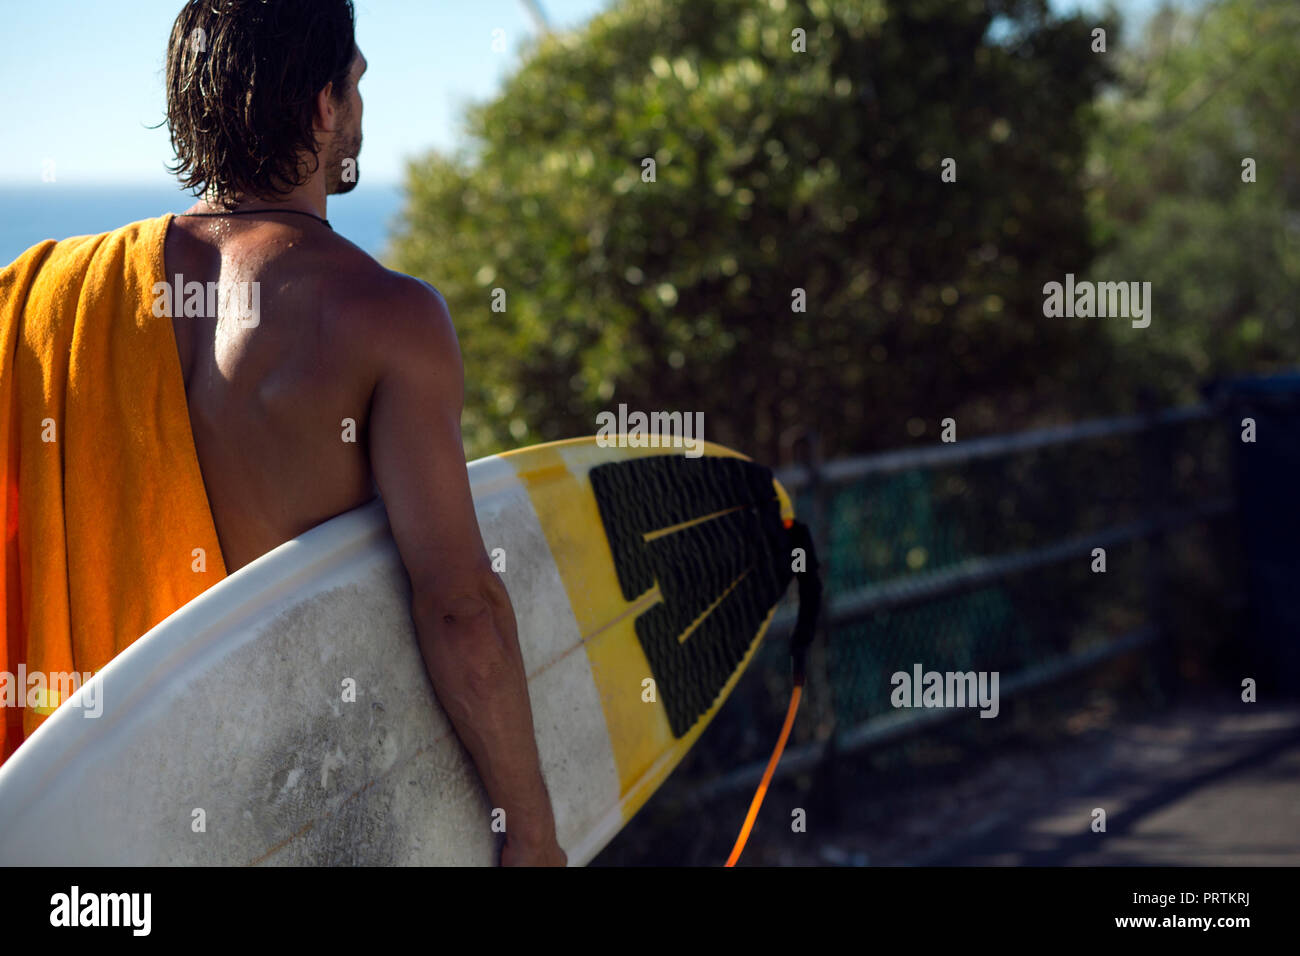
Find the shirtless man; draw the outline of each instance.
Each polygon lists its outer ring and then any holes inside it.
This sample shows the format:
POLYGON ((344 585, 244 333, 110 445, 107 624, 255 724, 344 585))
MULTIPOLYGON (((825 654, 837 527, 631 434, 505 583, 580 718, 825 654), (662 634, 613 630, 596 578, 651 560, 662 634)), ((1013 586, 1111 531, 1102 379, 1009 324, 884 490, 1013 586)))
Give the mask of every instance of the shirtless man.
POLYGON ((354 188, 361 140, 362 102, 357 86, 367 63, 355 45, 350 0, 189 0, 174 24, 167 61, 168 122, 182 182, 206 196, 170 225, 165 245, 166 275, 219 284, 220 292, 258 282, 261 308, 256 325, 229 313, 213 319, 173 318, 195 445, 226 567, 231 572, 317 524, 381 495, 411 584, 413 621, 436 694, 477 767, 493 805, 506 811, 503 864, 565 864, 539 762, 514 615, 506 590, 490 567, 473 509, 460 430, 464 375, 453 324, 442 296, 426 282, 388 270, 326 225, 327 197, 354 188), (343 441, 344 418, 356 421, 356 442, 343 441))

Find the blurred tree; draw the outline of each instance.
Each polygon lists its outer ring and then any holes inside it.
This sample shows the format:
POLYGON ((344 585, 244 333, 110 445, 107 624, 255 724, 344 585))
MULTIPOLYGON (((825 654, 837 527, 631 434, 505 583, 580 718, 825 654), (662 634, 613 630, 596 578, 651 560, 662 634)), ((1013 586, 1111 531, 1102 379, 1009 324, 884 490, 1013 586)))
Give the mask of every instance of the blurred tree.
POLYGON ((1042 0, 628 0, 575 32, 542 38, 497 99, 468 112, 471 147, 454 156, 429 155, 408 169, 408 202, 390 264, 433 282, 446 296, 457 323, 467 367, 466 448, 471 455, 596 431, 595 414, 625 401, 631 409, 704 411, 706 437, 776 463, 785 439, 799 428, 816 427, 831 454, 896 445, 924 434, 934 441, 941 417, 957 416, 961 435, 1019 426, 1010 409, 1032 416, 1052 398, 1086 392, 1087 368, 1104 369, 1109 339, 1102 323, 1074 324, 1042 317, 1042 284, 1087 269, 1091 254, 1081 179, 1092 101, 1109 68, 1091 48, 1092 21, 1053 18, 1042 0), (806 312, 792 311, 794 289, 807 290, 806 312), (956 182, 942 181, 943 160, 955 159, 956 182), (658 164, 654 183, 641 179, 646 158, 658 164), (504 313, 490 308, 496 288, 507 295, 504 313))
POLYGON ((1300 362, 1295 293, 1300 280, 1300 5, 1293 0, 1226 0, 1189 13, 1166 8, 1153 18, 1141 43, 1121 58, 1119 86, 1102 99, 1099 130, 1089 168, 1091 207, 1101 253, 1092 270, 1096 278, 1152 281, 1154 313, 1148 329, 1113 325, 1122 380, 1146 383, 1167 400, 1192 400, 1203 379, 1247 371, 1264 371, 1300 362), (1255 183, 1243 182, 1243 161, 1254 160, 1255 183))

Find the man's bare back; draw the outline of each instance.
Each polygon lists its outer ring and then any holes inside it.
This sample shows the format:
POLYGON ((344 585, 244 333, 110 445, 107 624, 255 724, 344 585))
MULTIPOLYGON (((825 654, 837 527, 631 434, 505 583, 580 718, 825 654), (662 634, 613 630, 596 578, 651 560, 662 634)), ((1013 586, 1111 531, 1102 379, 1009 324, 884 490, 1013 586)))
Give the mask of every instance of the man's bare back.
POLYGON ((165 259, 167 281, 217 283, 219 302, 241 283, 258 283, 260 308, 256 326, 230 312, 216 317, 173 317, 173 323, 197 454, 228 571, 233 571, 321 522, 370 500, 376 493, 367 448, 367 419, 377 371, 373 337, 367 337, 364 319, 394 296, 412 295, 414 279, 390 272, 353 244, 312 220, 280 212, 261 216, 173 219, 166 238, 165 259))

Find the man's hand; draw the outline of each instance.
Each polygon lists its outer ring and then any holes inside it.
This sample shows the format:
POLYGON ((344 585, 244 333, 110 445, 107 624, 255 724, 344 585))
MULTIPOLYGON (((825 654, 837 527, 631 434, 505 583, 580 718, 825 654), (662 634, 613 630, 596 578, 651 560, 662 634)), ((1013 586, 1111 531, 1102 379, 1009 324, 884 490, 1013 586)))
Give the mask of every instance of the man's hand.
POLYGON ((530 845, 517 841, 511 841, 508 837, 501 854, 501 866, 567 866, 567 855, 553 838, 540 845, 530 845))

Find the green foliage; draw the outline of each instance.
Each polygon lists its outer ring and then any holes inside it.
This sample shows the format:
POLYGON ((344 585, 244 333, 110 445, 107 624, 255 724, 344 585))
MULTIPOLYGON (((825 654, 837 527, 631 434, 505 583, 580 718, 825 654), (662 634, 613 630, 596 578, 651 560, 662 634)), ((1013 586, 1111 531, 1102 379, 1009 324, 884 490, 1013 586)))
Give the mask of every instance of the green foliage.
POLYGON ((940 418, 965 412, 995 431, 1009 425, 988 410, 1061 392, 1080 376, 1080 354, 1104 366, 1109 340, 1101 324, 1055 322, 1042 317, 1042 283, 1085 270, 1092 255, 1081 183, 1092 99, 1106 76, 1106 58, 1090 52, 1091 21, 1053 19, 1041 0, 628 0, 575 33, 542 39, 497 98, 468 112, 469 149, 457 157, 431 155, 410 166, 405 219, 391 265, 429 280, 444 292, 457 322, 467 369, 466 448, 471 455, 595 431, 595 414, 625 401, 632 409, 704 411, 706 436, 775 463, 794 429, 817 428, 829 454, 904 443, 909 422, 924 421, 933 437, 940 418), (940 180, 944 157, 956 159, 957 182, 940 180), (807 312, 791 311, 795 288, 807 292, 807 312), (791 50, 794 30, 805 30, 807 53, 791 50), (644 159, 657 163, 657 181, 642 182, 644 159), (506 311, 492 312, 492 290, 507 295, 506 311))
POLYGON ((1142 330, 1113 327, 1120 364, 1115 373, 1124 381, 1147 383, 1168 401, 1195 399, 1197 384, 1209 377, 1271 369, 1300 362, 1295 307, 1300 268, 1300 116, 1295 93, 1300 87, 1300 7, 1291 0, 1226 0, 1189 14, 1166 9, 1151 21, 1142 43, 1122 60, 1120 86, 1102 102, 1100 127, 1089 169, 1094 227, 1102 252, 1093 269, 1097 278, 1152 281, 1155 304, 1151 327, 1142 330), (1255 159, 1257 183, 1242 182, 1243 159, 1255 159))

